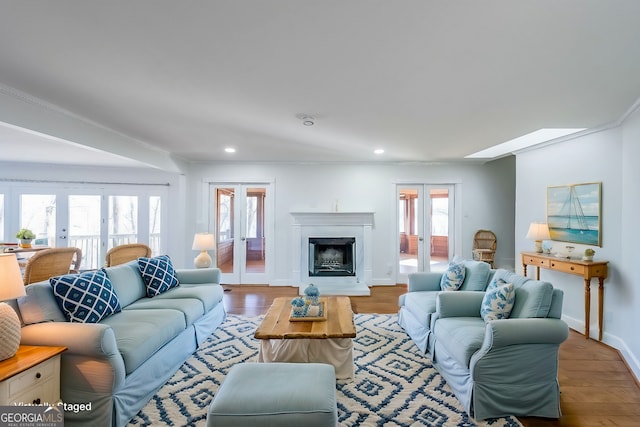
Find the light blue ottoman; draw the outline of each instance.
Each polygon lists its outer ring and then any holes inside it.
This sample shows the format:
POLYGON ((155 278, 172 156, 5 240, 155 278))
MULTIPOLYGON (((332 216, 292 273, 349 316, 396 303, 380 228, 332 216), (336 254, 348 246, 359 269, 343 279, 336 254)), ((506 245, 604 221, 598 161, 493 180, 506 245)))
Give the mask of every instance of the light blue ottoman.
POLYGON ((335 427, 337 423, 335 372, 333 365, 314 363, 242 363, 234 366, 224 380, 210 405, 207 417, 207 427, 251 427, 270 426, 285 427, 290 426, 301 427, 335 427))

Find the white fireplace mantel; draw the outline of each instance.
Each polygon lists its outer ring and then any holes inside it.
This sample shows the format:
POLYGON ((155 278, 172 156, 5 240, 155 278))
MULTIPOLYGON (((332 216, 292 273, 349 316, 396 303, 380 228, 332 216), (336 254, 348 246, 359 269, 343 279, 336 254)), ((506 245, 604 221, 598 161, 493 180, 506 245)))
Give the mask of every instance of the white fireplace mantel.
POLYGON ((338 225, 343 226, 347 225, 368 226, 373 226, 374 216, 374 212, 290 212, 294 219, 294 224, 301 225, 338 225))
POLYGON ((374 212, 291 212, 293 219, 292 281, 299 284, 301 293, 311 282, 318 287, 322 295, 370 295, 369 285, 372 281, 372 229, 374 225, 374 212), (308 241, 310 237, 356 237, 356 277, 309 277, 308 241))

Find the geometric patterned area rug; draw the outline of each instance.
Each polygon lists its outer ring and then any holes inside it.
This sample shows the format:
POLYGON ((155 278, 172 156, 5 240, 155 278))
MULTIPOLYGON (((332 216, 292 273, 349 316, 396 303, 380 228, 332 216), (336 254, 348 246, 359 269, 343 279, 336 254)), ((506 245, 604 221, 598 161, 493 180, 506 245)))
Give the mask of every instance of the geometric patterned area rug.
MULTIPOLYGON (((476 421, 468 416, 447 384, 431 364, 430 359, 423 355, 398 324, 396 315, 366 314, 355 314, 354 320, 358 334, 354 340, 355 378, 336 382, 339 426, 494 426, 517 427, 522 426, 515 417, 476 421)), ((233 365, 240 363, 257 361, 259 342, 252 336, 263 318, 228 315, 226 320, 200 349, 196 351, 150 401, 131 421, 129 426, 205 426, 207 410, 218 388, 233 365)))

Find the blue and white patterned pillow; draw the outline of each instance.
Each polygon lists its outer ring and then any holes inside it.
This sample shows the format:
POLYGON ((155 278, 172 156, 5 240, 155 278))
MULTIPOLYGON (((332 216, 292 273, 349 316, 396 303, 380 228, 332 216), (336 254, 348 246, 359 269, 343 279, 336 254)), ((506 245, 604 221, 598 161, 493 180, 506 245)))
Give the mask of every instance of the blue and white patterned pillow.
POLYGON ((459 289, 462 285, 464 281, 466 271, 464 263, 453 263, 453 262, 449 264, 448 268, 441 278, 440 284, 440 288, 444 291, 454 291, 459 289))
POLYGON ((151 258, 142 257, 138 259, 138 267, 146 287, 146 292, 148 297, 153 297, 179 285, 179 282, 172 264, 171 260, 168 255, 163 255, 151 258))
POLYGON ((108 277, 102 270, 98 270, 77 274, 72 274, 49 278, 56 301, 69 322, 95 323, 121 310, 121 306, 108 277))
POLYGON ((513 284, 505 282, 501 280, 493 280, 487 288, 481 305, 481 309, 480 313, 485 322, 492 320, 504 319, 508 319, 515 301, 515 289, 513 284))

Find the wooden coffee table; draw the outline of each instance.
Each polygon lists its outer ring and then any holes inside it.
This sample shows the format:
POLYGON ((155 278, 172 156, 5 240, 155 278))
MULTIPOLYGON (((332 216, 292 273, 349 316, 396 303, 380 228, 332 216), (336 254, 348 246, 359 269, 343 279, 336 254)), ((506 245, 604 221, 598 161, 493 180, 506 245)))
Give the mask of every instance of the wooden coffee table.
POLYGON ((354 372, 352 338, 356 337, 356 331, 349 297, 343 296, 320 297, 327 312, 327 319, 316 321, 290 321, 291 307, 291 297, 283 297, 275 298, 260 326, 256 330, 254 337, 261 340, 258 358, 258 362, 270 362, 325 363, 332 364, 336 371, 336 378, 340 379, 353 378, 354 372))

